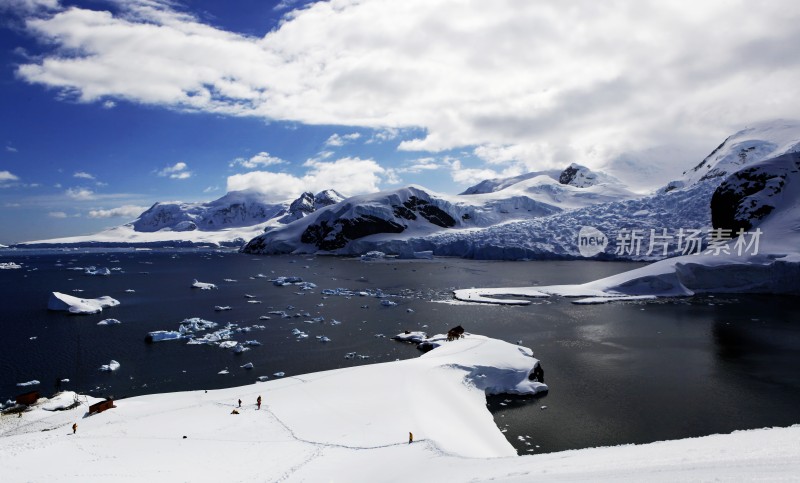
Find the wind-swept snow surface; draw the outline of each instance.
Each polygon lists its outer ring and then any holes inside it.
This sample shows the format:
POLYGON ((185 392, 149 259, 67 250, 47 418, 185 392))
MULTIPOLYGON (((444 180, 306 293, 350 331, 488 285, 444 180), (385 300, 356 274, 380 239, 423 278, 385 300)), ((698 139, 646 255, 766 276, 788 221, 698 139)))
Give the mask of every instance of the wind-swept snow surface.
POLYGON ((82 402, 79 407, 51 412, 46 402, 30 409, 20 417, 5 415, 0 419, 0 464, 4 481, 74 481, 89 482, 124 481, 346 481, 350 482, 415 481, 539 481, 680 481, 716 478, 739 481, 759 478, 792 480, 800 471, 800 427, 740 432, 734 434, 643 445, 591 449, 533 456, 517 456, 486 410, 485 393, 517 389, 537 393, 546 387, 527 378, 536 361, 529 349, 473 334, 461 339, 446 343, 416 359, 329 371, 222 390, 149 395, 116 401, 116 407, 87 417, 87 406, 95 401, 72 395, 65 399, 82 402), (260 395, 263 403, 259 410, 255 402, 260 395), (79 423, 74 436, 70 426, 79 423), (411 432, 415 442, 407 443, 411 432))

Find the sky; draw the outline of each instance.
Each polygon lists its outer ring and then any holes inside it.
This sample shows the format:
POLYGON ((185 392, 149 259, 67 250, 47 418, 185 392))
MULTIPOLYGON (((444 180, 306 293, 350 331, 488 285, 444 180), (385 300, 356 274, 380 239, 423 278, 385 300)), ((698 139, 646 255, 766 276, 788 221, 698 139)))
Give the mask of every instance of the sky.
POLYGON ((640 192, 655 189, 695 165, 729 135, 755 122, 796 116, 800 99, 800 3, 788 0, 761 1, 537 0, 332 0, 328 1, 0 0, 0 244, 82 234, 126 223, 157 201, 210 201, 231 190, 257 189, 276 202, 328 188, 352 195, 418 184, 442 193, 455 194, 484 179, 564 167, 573 162, 610 173, 640 192))

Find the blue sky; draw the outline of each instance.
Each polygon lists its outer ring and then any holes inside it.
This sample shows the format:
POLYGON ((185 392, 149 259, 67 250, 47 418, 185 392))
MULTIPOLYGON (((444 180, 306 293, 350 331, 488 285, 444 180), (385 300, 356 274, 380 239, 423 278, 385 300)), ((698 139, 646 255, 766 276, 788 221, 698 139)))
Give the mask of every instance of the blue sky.
POLYGON ((800 9, 795 2, 772 2, 755 11, 745 2, 612 2, 601 7, 590 1, 497 2, 492 4, 459 0, 332 0, 328 2, 97 0, 78 2, 51 0, 0 0, 0 244, 88 233, 127 222, 155 201, 198 201, 215 199, 231 189, 259 189, 276 201, 330 187, 351 195, 415 183, 444 193, 456 193, 482 179, 560 167, 576 162, 612 173, 636 189, 647 190, 662 185, 696 163, 728 135, 752 122, 796 115, 800 93, 800 62, 792 49, 800 43, 800 9))

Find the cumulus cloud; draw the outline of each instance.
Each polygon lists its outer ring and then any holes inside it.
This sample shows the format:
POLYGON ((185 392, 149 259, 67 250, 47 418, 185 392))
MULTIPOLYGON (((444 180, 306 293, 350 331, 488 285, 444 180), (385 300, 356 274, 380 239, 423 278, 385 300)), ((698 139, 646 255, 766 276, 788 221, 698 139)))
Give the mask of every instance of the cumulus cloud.
POLYGON ((0 171, 0 187, 10 186, 11 182, 18 181, 19 177, 8 171, 4 170, 5 171, 0 171))
POLYGON ((304 167, 308 168, 305 174, 297 176, 291 174, 266 171, 255 171, 228 177, 227 184, 228 191, 243 190, 255 190, 264 193, 273 201, 280 201, 294 197, 305 191, 310 191, 314 192, 330 188, 346 191, 350 195, 373 192, 378 191, 378 185, 387 171, 373 160, 347 157, 331 162, 316 160, 309 160, 304 163, 304 167))
POLYGON ((193 173, 188 170, 188 165, 184 162, 179 162, 171 166, 166 167, 162 169, 157 172, 158 176, 164 177, 168 177, 172 179, 187 179, 191 177, 193 173))
POLYGON ((325 142, 325 146, 339 147, 356 140, 360 138, 362 134, 355 132, 357 133, 353 133, 342 135, 340 135, 337 133, 332 134, 325 142))
POLYGON ((248 159, 244 158, 238 158, 231 162, 229 166, 233 167, 238 165, 250 169, 254 169, 262 167, 286 163, 286 161, 278 157, 272 156, 268 152, 264 151, 253 156, 248 159))
POLYGON ((612 0, 601 5, 592 0, 525 2, 499 0, 491 4, 458 0, 335 0, 317 2, 286 14, 282 23, 261 39, 226 31, 160 4, 142 1, 121 3, 119 14, 76 7, 27 21, 27 30, 43 42, 44 54, 20 65, 16 73, 24 80, 58 89, 67 97, 86 103, 117 99, 184 110, 297 122, 383 129, 418 128, 424 135, 400 142, 400 149, 436 152, 467 146, 489 147, 484 159, 492 170, 550 167, 574 161, 595 167, 620 154, 678 141, 692 148, 672 162, 690 165, 727 135, 749 123, 770 118, 796 116, 800 87, 800 59, 793 46, 800 44, 800 2, 765 2, 754 8, 746 2, 722 0, 665 2, 654 0, 612 0))
POLYGON ((75 172, 72 177, 79 178, 93 180, 95 179, 95 176, 86 172, 75 172))
POLYGON ((91 200, 95 199, 95 194, 92 190, 85 188, 76 187, 67 189, 65 193, 69 198, 80 201, 91 200))
POLYGON ((67 218, 68 215, 65 212, 59 211, 48 212, 48 216, 52 218, 62 219, 67 218))
POLYGON ((90 210, 88 214, 89 218, 108 218, 117 217, 134 218, 139 216, 143 212, 149 208, 145 206, 124 205, 119 207, 108 209, 98 209, 90 210))

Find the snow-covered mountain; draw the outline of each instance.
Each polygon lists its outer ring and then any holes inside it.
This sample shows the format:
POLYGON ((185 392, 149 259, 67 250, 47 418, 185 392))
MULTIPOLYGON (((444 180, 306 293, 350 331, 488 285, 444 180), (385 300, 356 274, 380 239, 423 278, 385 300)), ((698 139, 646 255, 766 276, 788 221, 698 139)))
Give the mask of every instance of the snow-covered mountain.
POLYGON ((280 226, 298 220, 320 208, 334 204, 345 198, 337 191, 330 189, 315 194, 308 192, 296 199, 277 203, 270 202, 265 194, 251 190, 230 192, 216 200, 202 203, 157 202, 132 222, 91 235, 25 242, 19 246, 87 245, 98 246, 149 246, 205 244, 235 246, 241 246, 244 242, 273 227, 280 226))
POLYGON ((577 235, 583 226, 593 227, 605 235, 606 247, 595 257, 652 260, 703 249, 712 221, 712 206, 715 227, 721 224, 737 229, 751 227, 771 212, 789 208, 776 208, 768 194, 776 195, 786 182, 793 158, 780 156, 800 150, 800 122, 780 120, 754 125, 729 137, 697 166, 651 195, 637 197, 612 177, 593 172, 579 165, 572 165, 560 172, 535 172, 511 178, 486 180, 455 196, 438 195, 417 187, 354 198, 320 211, 313 216, 262 235, 247 244, 245 251, 256 253, 307 253, 321 250, 341 254, 358 254, 373 250, 403 255, 423 251, 432 251, 438 255, 488 259, 554 258, 581 258, 577 235), (413 196, 444 212, 452 222, 437 225, 424 218, 404 219, 399 208, 413 196))
POLYGON ((630 198, 636 195, 609 176, 592 172, 587 168, 574 164, 560 172, 542 172, 510 178, 485 181, 467 190, 464 194, 451 196, 434 193, 420 186, 412 186, 395 190, 354 197, 332 206, 322 209, 303 219, 272 230, 250 241, 242 250, 252 253, 312 253, 320 250, 341 254, 356 254, 364 252, 364 246, 391 244, 389 252, 405 254, 410 251, 404 246, 405 240, 445 232, 460 232, 485 228, 518 220, 527 220, 544 217, 579 207, 630 198))

